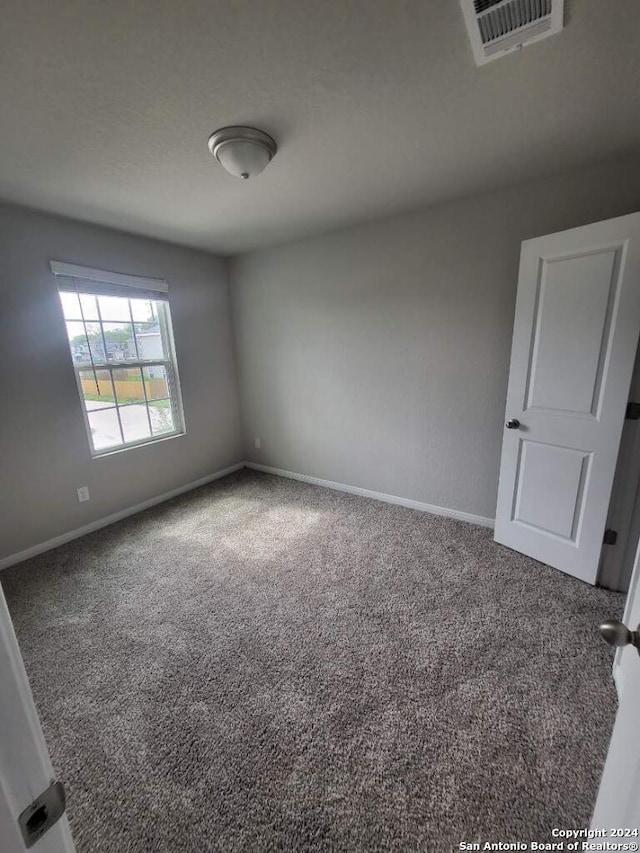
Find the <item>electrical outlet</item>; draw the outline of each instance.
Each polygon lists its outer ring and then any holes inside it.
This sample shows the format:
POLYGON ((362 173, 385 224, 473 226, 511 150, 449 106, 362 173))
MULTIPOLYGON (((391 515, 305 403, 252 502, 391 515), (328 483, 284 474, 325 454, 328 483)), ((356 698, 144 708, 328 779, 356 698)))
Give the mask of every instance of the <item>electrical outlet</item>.
POLYGON ((259 450, 260 448, 261 450, 261 440, 259 437, 255 437, 257 438, 254 438, 254 448, 259 450))
POLYGON ((85 502, 90 500, 90 498, 88 486, 84 486, 77 489, 77 498, 79 503, 85 502))

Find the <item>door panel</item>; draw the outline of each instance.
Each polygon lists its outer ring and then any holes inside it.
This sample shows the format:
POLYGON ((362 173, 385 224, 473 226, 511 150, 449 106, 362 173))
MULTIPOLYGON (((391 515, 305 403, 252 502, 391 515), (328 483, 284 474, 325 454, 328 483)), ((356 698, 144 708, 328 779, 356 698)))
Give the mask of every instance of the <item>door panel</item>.
POLYGON ((590 583, 595 583, 604 528, 640 326, 640 213, 523 242, 522 247, 505 421, 513 418, 521 422, 519 429, 505 429, 496 515, 495 540, 590 583))
POLYGON ((515 509, 512 520, 575 542, 590 454, 570 448, 565 448, 547 444, 522 440, 517 480, 515 509), (540 502, 539 497, 541 490, 548 491, 548 500, 540 502))
POLYGON ((537 408, 595 416, 597 411, 598 385, 611 330, 607 322, 619 280, 615 263, 618 252, 606 250, 597 253, 558 260, 543 261, 540 273, 538 307, 536 314, 536 328, 530 374, 530 389, 526 409, 537 408))

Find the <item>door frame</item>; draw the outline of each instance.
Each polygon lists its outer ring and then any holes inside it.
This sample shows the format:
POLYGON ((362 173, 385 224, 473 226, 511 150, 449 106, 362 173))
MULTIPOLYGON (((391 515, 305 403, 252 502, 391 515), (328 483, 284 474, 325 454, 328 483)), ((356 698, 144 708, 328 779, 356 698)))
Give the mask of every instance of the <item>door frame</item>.
MULTIPOLYGON (((630 537, 627 548, 633 555, 634 564, 628 591, 626 595, 623 613, 621 620, 625 625, 629 625, 635 595, 640 592, 640 512, 635 513, 636 538, 630 537)), ((621 699, 624 687, 624 681, 622 665, 622 657, 625 647, 617 647, 615 653, 612 674, 619 700, 621 699)), ((636 509, 640 509, 640 501, 636 501, 636 509)), ((636 629, 636 625, 630 625, 632 630, 636 629)))
MULTIPOLYGON (((640 534, 640 422, 626 419, 623 428, 607 518, 606 527, 614 530, 618 533, 616 545, 603 545, 597 580, 598 584, 606 588, 626 593, 628 591, 636 556, 636 548, 640 534)), ((640 346, 639 344, 629 391, 629 401, 640 402, 640 346)))

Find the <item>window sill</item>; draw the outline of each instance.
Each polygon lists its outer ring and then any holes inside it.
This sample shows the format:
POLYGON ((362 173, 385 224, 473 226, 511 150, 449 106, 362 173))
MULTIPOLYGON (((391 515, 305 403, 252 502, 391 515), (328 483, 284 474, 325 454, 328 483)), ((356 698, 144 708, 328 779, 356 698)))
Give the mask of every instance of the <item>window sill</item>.
POLYGON ((151 439, 144 439, 137 442, 133 442, 100 451, 91 451, 91 458, 96 460, 122 453, 127 451, 150 446, 162 443, 168 440, 182 437, 186 435, 186 430, 182 430, 151 439))

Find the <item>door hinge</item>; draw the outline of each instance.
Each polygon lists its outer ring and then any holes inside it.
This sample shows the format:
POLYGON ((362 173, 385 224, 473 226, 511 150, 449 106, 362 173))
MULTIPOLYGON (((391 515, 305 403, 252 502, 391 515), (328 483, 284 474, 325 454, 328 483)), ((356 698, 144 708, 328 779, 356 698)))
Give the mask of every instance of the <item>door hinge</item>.
POLYGON ((608 545, 615 545, 617 540, 618 535, 616 530, 608 529, 604 531, 603 544, 608 545))
POLYGON ((636 420, 640 420, 640 403, 636 402, 628 402, 625 415, 625 419, 636 420))
POLYGON ((26 848, 32 847, 59 819, 65 811, 66 799, 64 788, 61 782, 55 781, 19 815, 18 822, 26 848))

